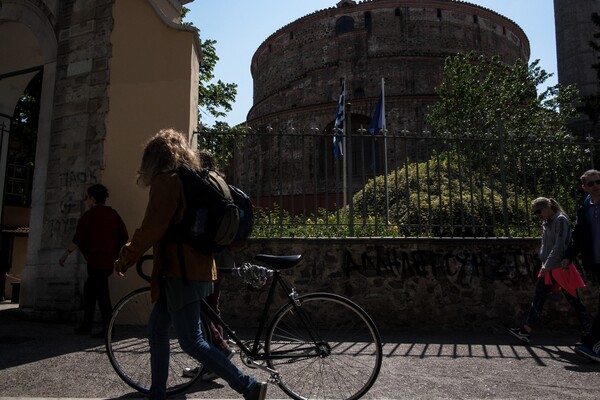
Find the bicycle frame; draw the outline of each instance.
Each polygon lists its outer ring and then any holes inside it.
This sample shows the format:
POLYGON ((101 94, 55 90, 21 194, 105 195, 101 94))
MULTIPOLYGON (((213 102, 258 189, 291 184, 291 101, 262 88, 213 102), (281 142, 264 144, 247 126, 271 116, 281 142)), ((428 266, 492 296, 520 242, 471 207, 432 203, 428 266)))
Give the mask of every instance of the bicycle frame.
POLYGON ((203 298, 202 303, 202 311, 211 319, 213 323, 219 324, 241 350, 249 359, 253 363, 258 367, 266 370, 272 373, 277 372, 255 363, 255 361, 263 361, 277 359, 290 359, 306 357, 306 350, 313 350, 319 352, 318 340, 315 336, 315 334, 301 308, 298 299, 299 296, 294 287, 290 286, 281 275, 279 270, 273 269, 273 279, 270 285, 268 295, 264 305, 258 328, 251 349, 239 339, 235 333, 227 324, 207 303, 203 298), (287 296, 287 302, 293 306, 315 345, 308 348, 296 348, 291 351, 279 351, 268 354, 260 351, 261 336, 262 337, 268 321, 270 308, 274 297, 277 286, 280 286, 287 296))
MULTIPOLYGON (((204 299, 199 303, 203 314, 203 330, 207 329, 206 322, 210 321, 220 327, 238 347, 242 362, 248 367, 260 369, 269 374, 268 382, 276 384, 291 398, 340 398, 356 400, 361 397, 372 387, 380 371, 383 356, 380 336, 377 327, 365 311, 349 299, 332 293, 311 293, 299 295, 293 285, 283 275, 284 271, 297 265, 302 260, 302 255, 279 256, 266 254, 258 254, 253 258, 269 269, 268 274, 259 266, 248 263, 239 268, 239 275, 251 282, 266 276, 271 276, 262 310, 257 329, 242 341, 233 330, 209 305, 204 299), (279 286, 286 296, 282 301, 275 293, 279 286), (272 309, 273 304, 280 308, 276 310, 272 309)), ((144 329, 152 309, 149 288, 139 288, 127 295, 115 306, 106 335, 106 345, 109 358, 118 375, 129 385, 140 392, 147 393, 151 384, 151 351, 144 329), (132 312, 136 315, 141 304, 143 309, 137 323, 129 324, 124 320, 124 328, 116 328, 121 335, 113 341, 115 329, 121 314, 127 319, 132 312)), ((202 362, 179 349, 169 361, 168 392, 174 394, 186 390, 201 377, 201 368, 193 377, 180 373, 194 366, 203 367, 202 362)), ((149 282, 150 278, 142 269, 142 264, 152 256, 143 256, 135 267, 142 278, 149 282)), ((174 338, 170 338, 171 344, 177 346, 174 338)))

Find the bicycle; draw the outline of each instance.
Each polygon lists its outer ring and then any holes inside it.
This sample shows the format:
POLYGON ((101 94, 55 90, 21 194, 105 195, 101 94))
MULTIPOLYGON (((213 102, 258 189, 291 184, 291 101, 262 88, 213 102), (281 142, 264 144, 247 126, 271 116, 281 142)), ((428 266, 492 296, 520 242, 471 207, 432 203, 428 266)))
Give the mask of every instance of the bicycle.
MULTIPOLYGON (((382 346, 378 329, 367 313, 359 305, 344 297, 329 293, 313 293, 301 295, 281 276, 281 271, 292 268, 302 261, 302 255, 281 256, 258 254, 254 259, 265 266, 243 264, 269 276, 268 292, 254 340, 244 341, 203 301, 202 312, 219 325, 239 349, 240 358, 247 366, 269 372, 269 382, 276 384, 293 399, 325 398, 358 399, 367 393, 377 379, 382 364, 382 346), (284 291, 286 302, 269 321, 270 308, 278 287, 284 291)), ((123 298, 114 308, 106 333, 106 348, 111 363, 120 377, 130 386, 143 393, 148 393, 150 382, 149 348, 145 330, 151 306, 149 299, 149 287, 135 290, 123 298), (128 311, 132 307, 143 311, 141 318, 132 321, 128 311)), ((184 391, 198 380, 202 372, 202 365, 181 351, 173 334, 171 341, 171 358, 169 368, 168 395, 184 391), (198 371, 194 377, 187 378, 182 375, 183 368, 198 365, 198 371)), ((136 266, 139 274, 143 276, 141 265, 146 259, 139 260, 136 266)), ((203 332, 210 334, 204 327, 203 332)))

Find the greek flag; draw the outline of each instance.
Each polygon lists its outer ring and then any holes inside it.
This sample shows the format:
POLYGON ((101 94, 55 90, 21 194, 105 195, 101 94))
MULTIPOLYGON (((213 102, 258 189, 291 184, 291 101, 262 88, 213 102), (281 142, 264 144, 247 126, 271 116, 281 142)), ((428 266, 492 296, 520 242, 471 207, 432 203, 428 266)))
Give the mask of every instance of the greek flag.
POLYGON ((337 109, 335 122, 333 130, 333 156, 335 160, 337 160, 343 157, 343 140, 344 128, 345 106, 344 107, 345 99, 345 83, 343 80, 340 92, 337 109))

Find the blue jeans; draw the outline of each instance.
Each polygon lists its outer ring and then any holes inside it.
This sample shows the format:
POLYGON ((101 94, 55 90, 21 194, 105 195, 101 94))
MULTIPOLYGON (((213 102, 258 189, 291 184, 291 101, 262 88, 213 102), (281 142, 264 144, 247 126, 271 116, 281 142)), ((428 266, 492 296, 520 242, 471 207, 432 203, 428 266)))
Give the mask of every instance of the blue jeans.
POLYGON ((252 377, 247 375, 239 369, 218 349, 207 342, 203 337, 200 320, 200 302, 191 303, 169 314, 165 298, 161 296, 154 306, 149 319, 148 330, 151 358, 151 369, 152 381, 149 395, 149 399, 166 399, 166 385, 168 374, 170 350, 168 331, 171 322, 172 322, 182 350, 200 362, 217 375, 222 378, 237 392, 245 395, 249 393, 258 382, 252 377))

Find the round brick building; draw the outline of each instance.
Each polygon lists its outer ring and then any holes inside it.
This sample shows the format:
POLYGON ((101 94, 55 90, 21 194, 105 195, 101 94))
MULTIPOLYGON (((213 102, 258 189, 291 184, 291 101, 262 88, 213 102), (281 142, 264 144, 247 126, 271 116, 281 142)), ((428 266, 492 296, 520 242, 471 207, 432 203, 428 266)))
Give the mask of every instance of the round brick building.
POLYGON ((436 100, 435 89, 441 82, 445 57, 459 53, 473 52, 490 56, 499 55, 507 64, 519 59, 528 60, 530 52, 528 38, 516 23, 491 10, 465 2, 446 0, 376 0, 359 2, 343 0, 334 7, 307 15, 281 28, 266 39, 256 51, 252 59, 251 68, 254 84, 254 103, 247 117, 247 125, 261 133, 272 132, 274 136, 261 135, 260 140, 244 145, 245 150, 259 159, 254 162, 245 162, 240 178, 248 188, 257 188, 254 194, 265 206, 277 204, 293 213, 322 208, 333 209, 345 204, 349 196, 364 185, 367 176, 380 175, 401 165, 406 158, 402 154, 411 154, 410 158, 421 157, 416 149, 395 147, 388 139, 384 145, 375 143, 377 138, 364 134, 368 128, 380 95, 382 78, 385 80, 385 116, 388 135, 392 136, 406 130, 413 132, 426 129, 423 122, 427 106, 436 100), (345 81, 348 122, 345 133, 353 138, 346 141, 349 167, 334 161, 332 135, 342 77, 345 81), (347 177, 341 177, 340 171, 347 171, 347 177))
POLYGON ((490 56, 499 55, 509 64, 519 58, 528 60, 530 52, 528 39, 522 29, 514 22, 491 10, 465 2, 446 0, 373 0, 364 2, 342 1, 334 7, 316 12, 301 18, 276 31, 262 43, 252 58, 251 69, 254 82, 254 102, 247 119, 250 126, 263 127, 270 124, 274 128, 289 125, 292 120, 296 129, 325 128, 333 123, 341 78, 346 78, 347 100, 352 103, 353 127, 358 128, 369 121, 380 92, 381 78, 385 78, 387 129, 421 129, 425 106, 435 100, 435 87, 441 82, 444 60, 449 55, 472 51, 490 56))

